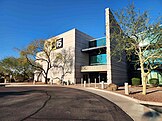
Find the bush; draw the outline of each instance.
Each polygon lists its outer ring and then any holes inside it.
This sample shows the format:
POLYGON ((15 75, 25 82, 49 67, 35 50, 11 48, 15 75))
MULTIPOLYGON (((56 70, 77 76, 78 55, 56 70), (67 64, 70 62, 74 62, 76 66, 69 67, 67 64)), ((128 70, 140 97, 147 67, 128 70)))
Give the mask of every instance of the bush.
POLYGON ((4 78, 0 78, 0 83, 4 83, 4 78))
POLYGON ((149 79, 149 84, 151 84, 157 86, 159 84, 159 80, 156 78, 153 78, 149 79))
POLYGON ((140 85, 140 78, 132 78, 132 85, 135 86, 140 85))

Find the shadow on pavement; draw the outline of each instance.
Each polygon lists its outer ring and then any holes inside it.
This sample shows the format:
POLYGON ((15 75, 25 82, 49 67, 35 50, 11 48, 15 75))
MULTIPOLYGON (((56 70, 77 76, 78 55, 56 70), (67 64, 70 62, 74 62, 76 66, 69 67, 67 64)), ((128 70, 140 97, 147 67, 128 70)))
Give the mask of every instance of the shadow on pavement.
POLYGON ((144 113, 142 117, 143 121, 144 120, 148 119, 147 120, 149 119, 149 121, 156 121, 156 119, 160 117, 160 114, 158 112, 154 111, 150 111, 145 113, 144 113))
POLYGON ((10 92, 12 91, 8 92, 0 92, 0 97, 2 97, 14 95, 16 96, 17 94, 17 96, 22 95, 26 95, 32 93, 45 93, 41 90, 28 90, 26 91, 19 91, 15 92, 17 91, 10 92))
POLYGON ((153 105, 143 104, 143 105, 156 111, 160 113, 162 113, 162 106, 157 106, 153 105))

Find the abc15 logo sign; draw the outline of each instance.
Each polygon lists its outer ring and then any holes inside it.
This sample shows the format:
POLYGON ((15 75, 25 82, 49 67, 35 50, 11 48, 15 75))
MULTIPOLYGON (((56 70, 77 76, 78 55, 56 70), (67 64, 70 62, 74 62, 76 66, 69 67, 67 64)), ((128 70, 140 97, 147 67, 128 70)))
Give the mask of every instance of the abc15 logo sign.
POLYGON ((51 46, 53 50, 60 49, 58 48, 63 48, 63 38, 59 38, 61 39, 56 39, 56 40, 51 42, 51 46))

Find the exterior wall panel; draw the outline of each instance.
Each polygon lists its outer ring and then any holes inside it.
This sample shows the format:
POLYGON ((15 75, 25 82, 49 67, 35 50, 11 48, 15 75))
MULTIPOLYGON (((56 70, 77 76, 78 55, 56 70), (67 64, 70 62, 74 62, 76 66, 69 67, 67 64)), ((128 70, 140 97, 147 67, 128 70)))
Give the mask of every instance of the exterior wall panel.
POLYGON ((87 48, 89 44, 89 40, 93 39, 93 37, 92 37, 77 30, 76 29, 75 38, 76 36, 75 42, 76 40, 75 46, 76 50, 75 48, 75 59, 76 57, 75 64, 76 64, 75 69, 76 70, 75 77, 76 78, 78 82, 77 83, 81 82, 80 81, 80 78, 84 77, 83 76, 83 74, 81 72, 81 66, 85 65, 89 65, 89 54, 83 53, 80 51, 84 48, 87 48))
POLYGON ((111 9, 106 9, 106 39, 107 45, 106 43, 107 47, 107 73, 108 73, 107 75, 108 83, 114 83, 119 85, 123 85, 126 80, 127 82, 127 64, 125 54, 123 54, 122 59, 121 63, 120 61, 119 63, 119 57, 112 56, 113 46, 114 48, 113 44, 114 46, 116 42, 113 38, 111 41, 111 29, 113 26, 118 27, 119 30, 120 28, 117 23, 113 16, 113 15, 110 10, 111 9))
MULTIPOLYGON (((71 30, 66 32, 55 37, 53 38, 63 38, 63 48, 58 49, 54 50, 54 53, 58 53, 62 51, 63 49, 68 50, 70 48, 74 50, 75 48, 75 29, 73 29, 71 30)), ((62 73, 61 74, 61 70, 59 69, 51 69, 49 72, 49 73, 48 77, 52 80, 53 80, 54 83, 57 83, 58 79, 54 79, 58 77, 60 78, 62 73)), ((67 74, 64 78, 64 81, 68 81, 68 80, 73 83, 74 83, 75 79, 75 56, 72 57, 74 57, 73 59, 73 63, 72 72, 71 74, 67 74)), ((74 56, 75 54, 75 50, 73 54, 74 56)))

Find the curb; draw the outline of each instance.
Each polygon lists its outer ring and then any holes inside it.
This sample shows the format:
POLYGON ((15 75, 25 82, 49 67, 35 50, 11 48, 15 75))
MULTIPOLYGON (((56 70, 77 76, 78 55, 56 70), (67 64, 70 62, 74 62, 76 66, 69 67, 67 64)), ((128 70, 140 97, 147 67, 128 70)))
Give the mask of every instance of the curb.
POLYGON ((161 106, 162 108, 162 103, 158 102, 142 101, 137 99, 136 99, 132 97, 132 98, 128 96, 127 96, 117 93, 105 90, 98 89, 92 88, 88 88, 90 89, 104 92, 115 95, 121 97, 125 98, 140 104, 150 105, 155 106, 161 106))
POLYGON ((139 100, 139 103, 142 104, 146 105, 157 106, 162 107, 162 103, 156 102, 143 101, 139 100))
MULTIPOLYGON (((158 102, 142 101, 137 99, 136 99, 132 97, 126 96, 121 94, 106 90, 103 90, 95 88, 89 87, 85 87, 86 90, 86 88, 89 89, 99 91, 107 93, 118 96, 124 98, 125 98, 129 100, 133 101, 140 104, 150 105, 154 106, 158 106, 162 107, 162 103, 158 102)), ((83 87, 75 88, 77 87, 70 87, 72 88, 81 89, 85 89, 83 87)))
MULTIPOLYGON (((87 87, 85 89, 87 88, 88 89, 94 90, 107 93, 121 97, 128 99, 137 103, 139 103, 139 100, 126 96, 125 96, 121 94, 116 93, 109 91, 99 89, 95 88, 87 87)), ((83 89, 85 88, 81 88, 79 89, 83 89)), ((77 87, 77 89, 78 89, 78 88, 77 87)))

